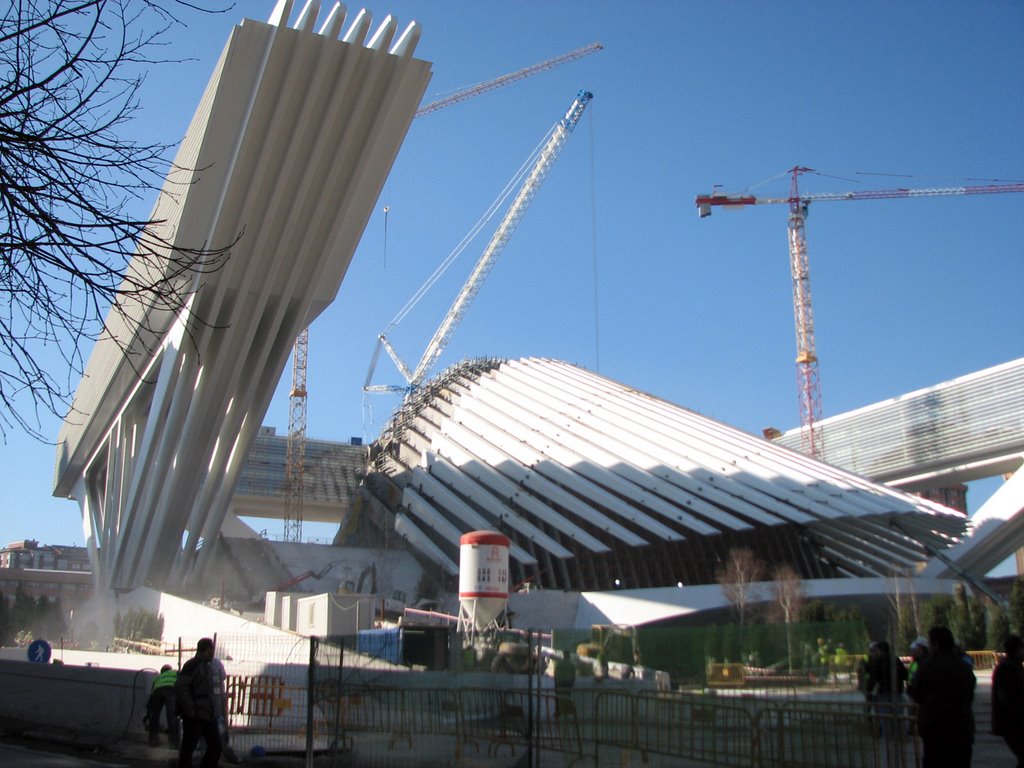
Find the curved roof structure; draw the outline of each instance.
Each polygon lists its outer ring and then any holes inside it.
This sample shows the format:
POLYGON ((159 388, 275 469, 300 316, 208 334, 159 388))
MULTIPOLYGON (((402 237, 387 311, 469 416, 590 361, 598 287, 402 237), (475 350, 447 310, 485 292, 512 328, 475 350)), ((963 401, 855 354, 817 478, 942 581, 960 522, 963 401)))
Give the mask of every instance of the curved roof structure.
POLYGON ((484 527, 499 530, 511 538, 512 583, 529 580, 549 588, 598 590, 712 583, 730 547, 748 546, 770 563, 789 562, 806 578, 886 576, 896 569, 910 568, 957 541, 965 530, 965 517, 932 502, 890 489, 562 361, 531 358, 514 361, 478 360, 453 367, 411 395, 375 447, 377 468, 390 477, 395 527, 415 548, 453 574, 457 573, 459 534, 484 527))

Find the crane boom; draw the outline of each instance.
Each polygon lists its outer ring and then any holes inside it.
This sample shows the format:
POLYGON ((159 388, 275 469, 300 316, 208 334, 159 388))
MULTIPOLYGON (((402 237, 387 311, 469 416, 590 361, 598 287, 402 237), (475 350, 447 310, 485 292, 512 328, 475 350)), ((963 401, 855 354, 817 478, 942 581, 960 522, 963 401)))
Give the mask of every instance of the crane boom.
MULTIPOLYGON (((966 196, 970 195, 1024 192, 1024 183, 1005 183, 1001 184, 916 189, 910 188, 900 188, 832 193, 815 193, 798 195, 796 199, 804 203, 816 202, 945 196, 966 196)), ((711 215, 712 207, 730 207, 767 204, 792 204, 795 197, 758 197, 750 195, 727 195, 713 193, 696 196, 695 203, 701 218, 711 215)))
POLYGON ((447 345, 466 312, 526 211, 579 120, 592 96, 590 92, 581 89, 562 119, 556 126, 508 211, 496 230, 473 270, 424 352, 409 381, 410 387, 416 387, 421 383, 447 345))
POLYGON ((513 83, 538 73, 552 69, 563 64, 586 56, 603 48, 601 42, 595 42, 564 54, 546 60, 536 64, 482 83, 477 84, 443 98, 422 106, 415 112, 414 117, 419 117, 513 83))
POLYGON ((709 217, 715 207, 732 208, 766 204, 787 204, 790 209, 788 225, 790 264, 793 289, 793 303, 797 348, 798 389, 800 405, 802 447, 805 453, 819 459, 824 455, 823 436, 816 427, 821 417, 821 391, 816 350, 807 251, 804 227, 809 203, 815 202, 1011 193, 1024 192, 1024 183, 1010 183, 917 189, 901 188, 833 193, 800 194, 797 182, 799 175, 813 170, 799 166, 791 169, 791 184, 789 197, 759 197, 752 195, 728 195, 715 192, 695 196, 695 203, 700 218, 709 217))

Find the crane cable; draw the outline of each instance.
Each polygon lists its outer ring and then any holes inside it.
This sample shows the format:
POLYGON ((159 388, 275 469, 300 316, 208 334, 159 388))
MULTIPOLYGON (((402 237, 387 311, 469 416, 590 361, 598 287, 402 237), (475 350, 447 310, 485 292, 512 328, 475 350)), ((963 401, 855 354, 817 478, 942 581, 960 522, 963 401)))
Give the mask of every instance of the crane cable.
POLYGON ((594 113, 593 108, 589 111, 588 120, 590 147, 590 187, 591 209, 593 290, 594 312, 595 360, 595 372, 600 373, 600 343, 598 259, 597 234, 597 216, 594 138, 594 113))
POLYGON ((556 123, 541 140, 478 221, 421 286, 390 322, 382 334, 386 336, 399 323, 404 319, 476 237, 519 186, 521 181, 533 166, 542 149, 560 123, 556 123))

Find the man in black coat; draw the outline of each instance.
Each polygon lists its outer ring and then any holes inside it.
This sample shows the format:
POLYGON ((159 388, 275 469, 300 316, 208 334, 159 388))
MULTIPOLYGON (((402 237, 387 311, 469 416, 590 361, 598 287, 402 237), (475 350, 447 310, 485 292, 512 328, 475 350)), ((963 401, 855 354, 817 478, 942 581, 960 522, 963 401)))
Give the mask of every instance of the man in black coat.
POLYGON ((198 641, 196 655, 184 663, 178 675, 175 687, 178 710, 182 718, 183 730, 178 764, 180 768, 191 768, 193 754, 200 738, 205 739, 206 747, 201 762, 201 768, 217 768, 222 749, 215 708, 210 663, 214 656, 214 644, 211 638, 203 638, 198 641))
POLYGON ((1024 768, 1024 641, 1019 635, 1010 635, 1004 643, 1005 655, 993 672, 992 683, 992 733, 1001 736, 1017 759, 1017 768, 1024 768))
POLYGON ((928 634, 930 655, 920 666, 915 676, 911 695, 919 705, 918 728, 923 744, 922 768, 969 768, 973 749, 975 726, 972 706, 976 679, 971 667, 956 650, 953 635, 947 627, 933 627, 928 634))

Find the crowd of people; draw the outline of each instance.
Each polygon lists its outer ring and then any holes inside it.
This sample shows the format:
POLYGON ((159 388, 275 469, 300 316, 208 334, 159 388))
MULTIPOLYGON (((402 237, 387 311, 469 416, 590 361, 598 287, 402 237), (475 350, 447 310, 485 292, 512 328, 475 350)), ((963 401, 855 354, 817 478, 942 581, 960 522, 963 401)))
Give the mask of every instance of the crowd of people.
MULTIPOLYGON (((977 681, 971 657, 957 646, 950 629, 937 626, 911 643, 909 666, 893 654, 887 641, 871 642, 867 657, 861 663, 858 675, 869 709, 878 722, 878 734, 887 739, 899 723, 894 704, 908 699, 917 704, 917 730, 922 746, 922 768, 970 768, 976 727, 973 711, 973 701, 977 681)), ((992 733, 1001 736, 1017 760, 1017 768, 1024 768, 1024 642, 1018 635, 1010 635, 1005 642, 1005 654, 992 675, 992 733)))

